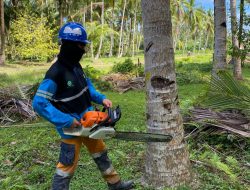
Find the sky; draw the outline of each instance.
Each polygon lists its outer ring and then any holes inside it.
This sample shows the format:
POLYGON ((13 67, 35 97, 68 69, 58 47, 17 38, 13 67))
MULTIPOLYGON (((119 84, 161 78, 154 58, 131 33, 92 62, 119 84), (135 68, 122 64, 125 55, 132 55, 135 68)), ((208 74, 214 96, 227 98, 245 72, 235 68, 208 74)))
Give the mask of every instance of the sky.
MULTIPOLYGON (((207 10, 212 9, 210 10, 214 11, 214 0, 195 0, 197 8, 198 7, 202 7, 207 10)), ((229 30, 231 26, 230 17, 230 0, 226 0, 227 17, 227 21, 228 23, 227 25, 228 27, 229 30)), ((250 4, 245 2, 245 10, 247 15, 250 15, 250 4)), ((236 9, 237 15, 238 20, 240 16, 239 3, 240 5, 240 0, 236 0, 237 6, 237 11, 236 9)), ((248 26, 247 28, 249 28, 248 26)))
MULTIPOLYGON (((213 10, 214 8, 214 0, 196 0, 195 3, 196 1, 196 6, 198 7, 202 6, 204 8, 208 10, 209 9, 213 10)), ((250 5, 246 3, 245 2, 245 6, 247 13, 250 13, 250 5)), ((230 5, 230 0, 226 0, 226 6, 228 11, 229 11, 230 5)), ((238 7, 239 7, 240 0, 236 0, 238 7)), ((239 9, 236 10, 239 12, 239 9)))

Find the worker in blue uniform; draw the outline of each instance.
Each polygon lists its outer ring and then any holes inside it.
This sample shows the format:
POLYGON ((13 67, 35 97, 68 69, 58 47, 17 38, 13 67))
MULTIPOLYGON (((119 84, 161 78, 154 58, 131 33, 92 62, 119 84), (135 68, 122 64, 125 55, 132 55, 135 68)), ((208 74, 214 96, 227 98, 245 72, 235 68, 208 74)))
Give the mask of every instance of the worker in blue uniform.
POLYGON ((85 112, 93 110, 91 102, 104 105, 106 107, 112 107, 112 102, 104 95, 98 92, 94 87, 89 78, 86 77, 79 62, 85 52, 85 48, 88 43, 87 34, 85 29, 81 24, 73 22, 68 22, 59 30, 59 37, 61 41, 61 46, 57 61, 53 64, 47 72, 36 93, 33 100, 33 108, 38 114, 56 126, 56 129, 61 137, 61 147, 60 154, 52 184, 52 190, 68 190, 69 188, 70 182, 76 169, 80 153, 80 148, 84 145, 88 150, 108 185, 109 190, 130 190, 134 185, 133 181, 122 181, 120 177, 112 165, 111 161, 108 156, 106 146, 102 139, 91 139, 87 137, 77 137, 69 135, 65 135, 63 132, 63 128, 73 128, 81 126, 80 121, 85 112))

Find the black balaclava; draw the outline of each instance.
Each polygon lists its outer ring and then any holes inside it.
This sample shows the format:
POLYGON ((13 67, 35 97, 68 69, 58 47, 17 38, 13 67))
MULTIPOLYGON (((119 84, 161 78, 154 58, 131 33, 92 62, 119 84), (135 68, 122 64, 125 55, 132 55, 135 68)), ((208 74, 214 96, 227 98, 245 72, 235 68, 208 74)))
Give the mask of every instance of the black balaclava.
POLYGON ((73 66, 74 65, 78 63, 79 63, 80 60, 85 52, 84 50, 79 47, 78 46, 79 42, 70 41, 66 40, 63 40, 62 43, 60 50, 60 52, 58 56, 59 61, 61 61, 63 63, 69 64, 73 66))

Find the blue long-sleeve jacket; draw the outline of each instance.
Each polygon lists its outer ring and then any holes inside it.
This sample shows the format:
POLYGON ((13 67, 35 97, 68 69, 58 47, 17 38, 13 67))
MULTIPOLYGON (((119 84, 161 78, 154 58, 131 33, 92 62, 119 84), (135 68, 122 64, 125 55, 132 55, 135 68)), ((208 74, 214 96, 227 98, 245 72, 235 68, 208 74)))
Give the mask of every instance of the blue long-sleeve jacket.
POLYGON ((59 72, 55 69, 51 69, 53 70, 53 74, 49 74, 52 72, 47 72, 46 76, 40 85, 34 97, 32 105, 35 111, 41 116, 56 126, 56 128, 62 138, 71 138, 74 136, 66 135, 64 134, 62 128, 68 128, 72 125, 74 117, 75 119, 80 120, 84 113, 87 111, 93 110, 93 107, 88 102, 92 101, 98 104, 102 104, 103 100, 106 99, 105 95, 98 92, 94 87, 89 78, 85 78, 84 75, 79 75, 83 79, 75 77, 76 74, 71 69, 69 73, 73 75, 65 76, 66 72, 59 72), (85 80, 85 85, 80 83, 79 84, 79 80, 85 80), (63 97, 60 95, 63 94, 63 97), (89 100, 82 100, 87 99, 89 100))

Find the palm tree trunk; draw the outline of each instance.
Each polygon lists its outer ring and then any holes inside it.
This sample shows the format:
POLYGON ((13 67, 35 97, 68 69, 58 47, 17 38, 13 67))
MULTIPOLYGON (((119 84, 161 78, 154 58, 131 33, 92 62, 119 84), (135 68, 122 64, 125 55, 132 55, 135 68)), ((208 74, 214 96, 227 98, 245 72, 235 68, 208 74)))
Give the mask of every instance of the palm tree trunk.
MULTIPOLYGON (((90 21, 92 24, 93 20, 93 16, 92 18, 93 12, 93 4, 91 0, 91 8, 90 21)), ((91 56, 93 60, 94 57, 94 52, 93 47, 93 43, 90 44, 91 52, 91 56)))
POLYGON ((63 0, 59 0, 58 2, 59 4, 59 20, 60 18, 59 22, 61 28, 63 24, 63 0))
POLYGON ((101 14, 101 19, 102 33, 100 39, 100 41, 98 51, 95 57, 95 59, 98 59, 101 53, 102 46, 103 40, 103 32, 104 18, 104 0, 102 0, 102 14, 101 12, 102 16, 101 14))
POLYGON ((86 12, 84 11, 82 19, 83 24, 85 27, 86 19, 86 12))
POLYGON ((214 54, 213 67, 212 74, 216 74, 219 70, 225 70, 226 68, 226 38, 227 34, 226 23, 226 15, 225 0, 214 0, 214 25, 215 29, 214 45, 214 54))
MULTIPOLYGON (((140 31, 137 36, 137 43, 136 50, 138 53, 140 48, 141 42, 141 35, 142 35, 140 31)), ((143 28, 143 24, 141 24, 141 28, 143 28)), ((139 23, 138 22, 138 24, 139 24, 139 23)), ((138 25, 137 26, 138 28, 138 25)))
MULTIPOLYGON (((184 44, 185 42, 184 46, 184 50, 187 51, 187 45, 188 37, 186 33, 185 37, 185 41, 184 44)), ((183 53, 184 53, 184 52, 183 51, 183 53)))
POLYGON ((205 45, 205 51, 207 49, 209 36, 209 31, 207 34, 205 45))
POLYGON ((195 33, 194 44, 193 49, 193 53, 197 52, 196 51, 196 35, 195 33))
POLYGON ((0 23, 1 27, 1 42, 0 57, 0 66, 3 66, 5 63, 5 30, 4 15, 4 0, 1 0, 0 11, 1 19, 0 23))
POLYGON ((202 41, 202 34, 201 32, 199 42, 199 46, 198 53, 200 53, 202 41))
POLYGON ((126 2, 127 4, 126 0, 124 0, 124 5, 123 9, 122 18, 120 29, 120 33, 119 44, 118 53, 118 57, 121 57, 122 55, 122 49, 123 43, 122 45, 123 41, 123 38, 122 40, 123 36, 123 27, 125 12, 126 6, 126 2))
POLYGON ((244 0, 240 0, 240 16, 239 31, 239 48, 241 48, 242 41, 243 39, 242 40, 243 36, 242 38, 243 24, 244 10, 244 0))
POLYGON ((133 21, 135 21, 131 18, 133 17, 130 17, 129 22, 130 22, 128 30, 127 29, 128 35, 128 39, 126 49, 126 54, 128 55, 132 55, 132 50, 131 49, 133 34, 132 30, 133 26, 133 21))
POLYGON ((132 57, 134 57, 135 53, 135 42, 136 28, 136 23, 137 19, 136 21, 137 14, 136 10, 137 12, 137 7, 135 8, 134 17, 133 29, 132 44, 132 57))
POLYGON ((182 118, 180 114, 177 88, 174 61, 174 57, 172 31, 170 8, 170 0, 159 0, 155 1, 149 0, 142 0, 142 16, 144 25, 143 29, 144 35, 145 67, 146 84, 147 104, 146 114, 147 116, 147 128, 149 132, 155 133, 170 134, 173 136, 173 140, 169 143, 149 143, 147 146, 145 162, 145 172, 143 177, 144 183, 151 186, 155 189, 165 187, 173 187, 188 183, 191 179, 190 168, 190 163, 187 148, 185 144, 182 124, 182 118))
POLYGON ((239 45, 237 33, 237 25, 236 8, 236 0, 230 0, 230 4, 231 20, 232 39, 233 51, 232 56, 232 60, 234 68, 234 77, 239 80, 243 79, 242 78, 242 73, 240 59, 238 54, 239 49, 239 45))
POLYGON ((110 35, 110 41, 111 39, 110 44, 110 48, 109 57, 112 57, 113 55, 114 40, 114 35, 113 30, 114 26, 113 25, 114 15, 114 11, 115 1, 113 0, 112 4, 113 2, 112 14, 112 18, 110 23, 110 27, 112 30, 111 34, 110 35))

